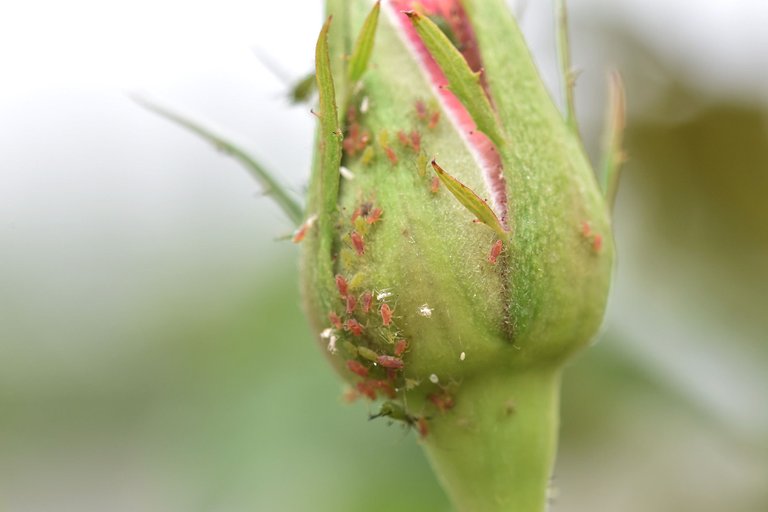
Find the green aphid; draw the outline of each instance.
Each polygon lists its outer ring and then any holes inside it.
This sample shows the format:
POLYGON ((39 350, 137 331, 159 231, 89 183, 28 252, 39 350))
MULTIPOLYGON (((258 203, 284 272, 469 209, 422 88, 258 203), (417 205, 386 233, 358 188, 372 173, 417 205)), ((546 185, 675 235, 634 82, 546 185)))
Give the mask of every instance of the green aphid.
POLYGON ((373 160, 375 156, 375 152, 372 146, 367 146, 364 151, 361 157, 361 162, 366 166, 370 165, 373 160))
POLYGON ((364 346, 357 347, 358 354, 363 358, 375 362, 378 360, 379 356, 376 352, 364 346))

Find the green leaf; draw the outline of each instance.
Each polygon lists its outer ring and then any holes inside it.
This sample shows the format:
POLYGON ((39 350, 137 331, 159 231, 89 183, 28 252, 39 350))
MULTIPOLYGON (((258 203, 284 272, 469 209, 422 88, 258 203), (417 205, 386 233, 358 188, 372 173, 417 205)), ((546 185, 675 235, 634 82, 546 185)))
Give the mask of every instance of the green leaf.
POLYGON ((145 108, 185 128, 206 140, 221 151, 231 156, 247 168, 250 172, 264 188, 264 194, 270 197, 284 212, 294 224, 299 225, 302 221, 303 213, 300 205, 289 195, 287 191, 272 174, 261 165, 249 154, 234 143, 206 128, 201 124, 167 108, 159 105, 142 96, 132 95, 132 99, 145 108))
POLYGON ((380 9, 380 1, 377 1, 373 8, 366 18, 362 28, 356 40, 352 54, 350 58, 348 69, 348 78, 350 83, 353 84, 360 80, 367 67, 373 49, 380 9))
POLYGON ((481 199, 475 192, 442 169, 433 159, 431 164, 440 180, 456 199, 476 217, 480 221, 488 226, 496 232, 504 240, 508 240, 510 234, 504 228, 496 215, 486 202, 481 199))
POLYGON ((434 22, 414 11, 406 12, 423 42, 448 79, 450 89, 462 103, 476 124, 478 129, 487 135, 496 146, 501 148, 505 143, 506 137, 480 81, 480 74, 472 71, 465 59, 456 47, 452 44, 450 40, 434 22))
POLYGON ((623 82, 621 76, 617 71, 613 71, 610 76, 609 87, 609 102, 606 120, 606 127, 604 132, 603 147, 602 172, 600 178, 600 184, 608 205, 612 208, 618 187, 621 166, 626 159, 623 147, 623 136, 626 120, 626 106, 623 82))

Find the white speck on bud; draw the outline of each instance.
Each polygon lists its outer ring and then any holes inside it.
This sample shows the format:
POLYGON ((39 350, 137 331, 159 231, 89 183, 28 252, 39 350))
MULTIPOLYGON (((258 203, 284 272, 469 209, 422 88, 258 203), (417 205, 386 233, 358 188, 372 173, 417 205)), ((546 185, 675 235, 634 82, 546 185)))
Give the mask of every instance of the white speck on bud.
POLYGON ((366 96, 362 99, 359 110, 362 114, 366 114, 368 112, 369 108, 369 98, 370 97, 366 96))
POLYGON ((329 328, 324 329, 320 334, 321 339, 330 339, 332 335, 333 331, 333 329, 329 327, 329 328))
POLYGON ((426 303, 419 307, 418 311, 421 316, 428 318, 430 318, 432 314, 434 308, 430 308, 426 303))
POLYGON ((342 166, 338 169, 342 177, 348 180, 353 180, 355 177, 354 173, 353 173, 346 167, 342 166))
POLYGON ((338 339, 339 338, 335 335, 331 335, 330 338, 329 342, 327 346, 327 350, 332 354, 335 354, 337 350, 336 343, 338 339))
POLYGON ((382 301, 392 296, 392 292, 388 291, 388 288, 377 293, 376 298, 378 301, 382 301))
POLYGON ((459 357, 460 361, 464 361, 466 357, 466 353, 462 351, 459 357))
POLYGON ((432 384, 437 384, 439 383, 439 379, 437 375, 433 373, 429 377, 430 382, 434 383, 432 384))

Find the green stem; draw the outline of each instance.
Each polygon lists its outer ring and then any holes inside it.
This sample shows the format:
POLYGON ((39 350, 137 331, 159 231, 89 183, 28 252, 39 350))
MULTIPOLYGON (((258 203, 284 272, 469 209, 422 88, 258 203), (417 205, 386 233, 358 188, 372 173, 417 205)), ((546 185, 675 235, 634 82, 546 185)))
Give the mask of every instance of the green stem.
POLYGON ((557 436, 560 368, 532 370, 505 370, 479 376, 461 383, 455 398, 455 408, 444 415, 433 418, 430 424, 430 433, 424 440, 424 447, 440 480, 460 512, 544 512, 547 507, 547 490, 555 456, 557 436))

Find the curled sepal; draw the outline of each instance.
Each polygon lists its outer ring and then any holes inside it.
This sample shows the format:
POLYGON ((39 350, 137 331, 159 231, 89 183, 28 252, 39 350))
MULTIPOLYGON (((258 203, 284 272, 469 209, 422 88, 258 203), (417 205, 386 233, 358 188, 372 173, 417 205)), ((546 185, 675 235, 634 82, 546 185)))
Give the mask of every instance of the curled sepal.
POLYGON ((357 38, 349 61, 348 70, 348 80, 353 84, 361 78, 367 67, 373 48, 377 28, 380 9, 380 1, 377 1, 373 8, 367 17, 357 38))
POLYGON ((404 13, 409 17, 422 41, 445 75, 448 81, 450 89, 462 103, 480 131, 484 133, 496 146, 503 146, 506 138, 487 95, 480 81, 480 73, 472 70, 464 57, 442 30, 432 21, 414 11, 408 11, 404 13))
POLYGON ((617 190, 621 166, 627 158, 622 146, 623 142, 623 136, 626 120, 626 108, 624 88, 621 76, 616 70, 610 74, 609 89, 609 103, 607 111, 605 133, 603 143, 603 151, 602 170, 600 178, 601 188, 607 204, 612 208, 617 190))
POLYGON ((501 237, 507 241, 509 237, 509 232, 505 230, 497 216, 485 201, 484 201, 471 189, 449 174, 437 164, 435 160, 431 160, 431 164, 438 177, 455 198, 481 222, 491 228, 501 237))

